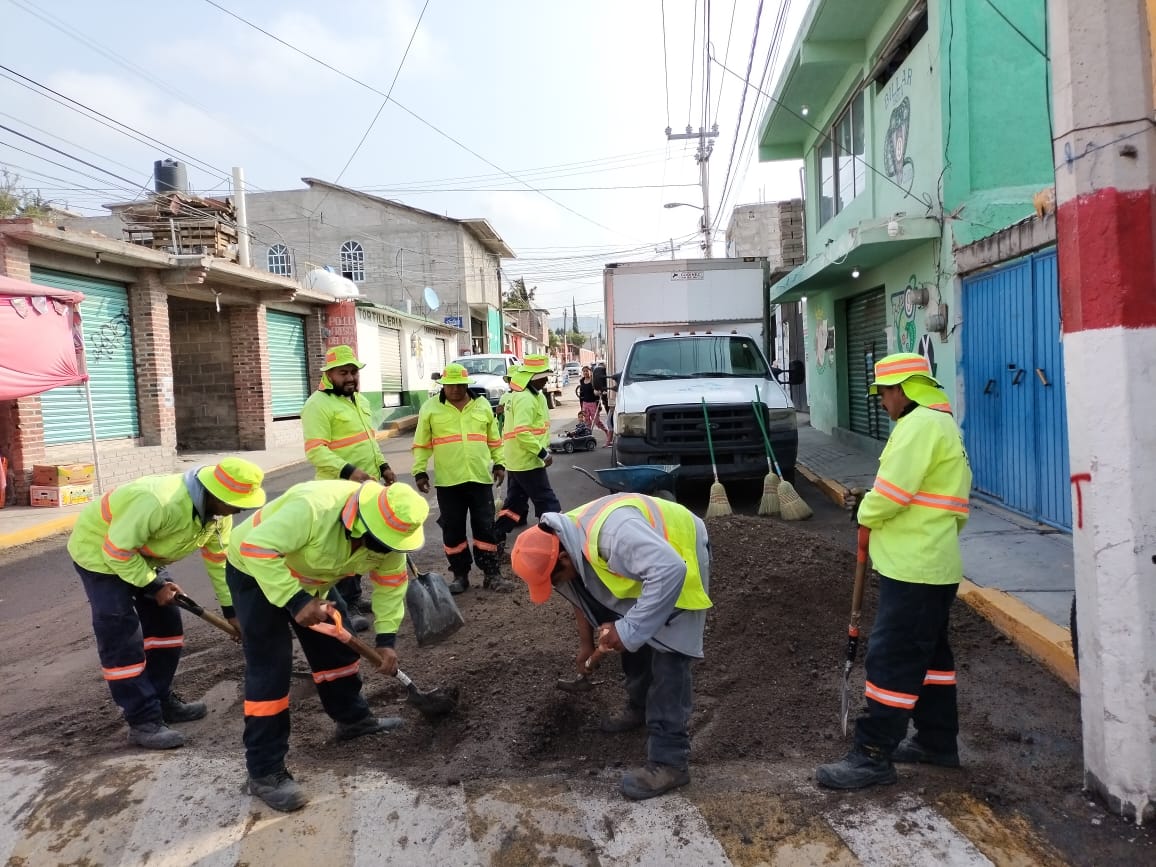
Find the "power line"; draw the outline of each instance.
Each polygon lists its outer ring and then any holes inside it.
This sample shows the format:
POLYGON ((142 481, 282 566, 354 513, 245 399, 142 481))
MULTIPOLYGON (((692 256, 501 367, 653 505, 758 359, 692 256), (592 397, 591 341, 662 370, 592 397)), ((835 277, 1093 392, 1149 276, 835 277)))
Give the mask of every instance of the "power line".
POLYGON ((992 0, 984 0, 1009 27, 1010 27, 1030 46, 1042 57, 1050 62, 1050 58, 1046 51, 1042 49, 1031 39, 998 8, 992 0))
POLYGON ((667 129, 671 127, 668 59, 666 26, 665 17, 665 0, 660 0, 660 6, 662 29, 663 61, 664 61, 664 82, 666 101, 666 109, 667 129))
POLYGON ((697 39, 698 12, 699 0, 695 0, 694 7, 694 15, 692 29, 691 52, 691 75, 689 92, 688 97, 688 107, 687 118, 689 123, 692 114, 693 99, 695 87, 695 67, 696 61, 695 46, 697 39))
POLYGON ((754 24, 752 40, 748 58, 747 71, 743 81, 744 85, 741 93, 739 110, 723 184, 719 212, 721 213, 734 160, 743 115, 745 108, 746 95, 752 69, 761 21, 763 5, 763 0, 759 0, 756 12, 756 19, 754 24))
MULTIPOLYGON (((737 0, 733 0, 726 46, 724 53, 724 63, 729 62, 729 54, 733 33, 733 29, 737 6, 737 0)), ((716 110, 713 125, 717 126, 718 116, 721 107, 723 91, 725 87, 725 78, 720 79, 719 91, 716 102, 716 110)))

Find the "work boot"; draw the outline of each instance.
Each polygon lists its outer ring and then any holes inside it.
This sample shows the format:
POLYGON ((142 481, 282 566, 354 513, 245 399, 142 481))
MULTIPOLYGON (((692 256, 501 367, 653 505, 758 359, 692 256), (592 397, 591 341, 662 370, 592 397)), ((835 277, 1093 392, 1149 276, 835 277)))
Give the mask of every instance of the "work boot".
POLYGON ((838 762, 818 766, 816 773, 816 779, 819 785, 829 788, 847 790, 864 788, 879 784, 894 784, 897 780, 897 774, 891 761, 876 747, 861 747, 857 745, 838 762))
POLYGON ((130 726, 128 737, 131 744, 147 749, 161 750, 177 748, 183 746, 185 742, 184 735, 160 722, 148 722, 130 726))
POLYGON ((250 777, 248 781, 248 790, 250 794, 259 797, 270 807, 281 812, 292 812, 305 806, 308 800, 304 792, 285 768, 263 777, 250 777))
POLYGON ((362 598, 358 598, 351 607, 351 613, 354 609, 363 614, 371 614, 373 610, 371 599, 362 598))
POLYGON ((170 693, 161 703, 162 717, 166 724, 194 721, 204 718, 207 713, 207 705, 203 702, 184 702, 178 694, 170 693))
POLYGON ((336 740, 341 741, 347 741, 365 735, 389 731, 403 726, 403 719, 395 717, 376 718, 372 714, 354 723, 336 723, 336 740))
POLYGON ((632 800, 643 800, 659 796, 672 789, 688 784, 690 780, 689 770, 652 762, 647 762, 643 767, 630 770, 621 779, 620 790, 624 796, 632 800))
POLYGON ((370 620, 361 614, 351 610, 347 626, 353 632, 363 632, 369 629, 371 624, 370 620))
POLYGON ((453 580, 448 586, 450 593, 454 595, 459 595, 467 591, 469 587, 469 583, 468 572, 461 574, 455 574, 453 580))
POLYGON ((961 764, 957 750, 946 752, 936 752, 928 750, 911 735, 902 741, 892 754, 891 761, 897 763, 921 763, 950 768, 959 768, 961 764))
POLYGON ((511 592, 514 588, 514 583, 506 579, 499 573, 491 573, 485 575, 483 584, 484 588, 496 592, 502 593, 511 592))
POLYGON ((613 716, 604 717, 600 722, 600 731, 604 733, 619 733, 631 731, 642 727, 645 723, 645 710, 631 705, 627 705, 622 712, 613 716))

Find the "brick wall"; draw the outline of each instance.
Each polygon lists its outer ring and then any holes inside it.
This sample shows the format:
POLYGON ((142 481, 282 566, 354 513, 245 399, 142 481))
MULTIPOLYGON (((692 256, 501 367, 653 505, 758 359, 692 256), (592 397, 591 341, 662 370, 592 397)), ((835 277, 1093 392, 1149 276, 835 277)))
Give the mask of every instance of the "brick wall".
POLYGON ((304 441, 300 419, 285 419, 272 422, 269 438, 269 448, 280 448, 292 446, 301 446, 303 455, 303 445, 304 441))
POLYGON ((272 431, 271 390, 268 372, 268 344, 265 305, 259 305, 252 307, 228 307, 232 358, 233 384, 237 423, 237 446, 243 450, 263 450, 269 448, 272 431))
MULTIPOLYGON (((99 441, 98 450, 103 490, 106 491, 145 475, 177 472, 178 464, 175 449, 167 446, 145 446, 140 439, 125 438, 99 441)), ((43 459, 37 459, 36 463, 59 464, 77 462, 91 462, 93 458, 91 443, 81 442, 46 447, 43 459)))
POLYGON ((235 398, 230 315, 225 308, 219 314, 213 304, 173 297, 168 300, 172 350, 176 420, 177 445, 180 450, 231 451, 238 449, 237 402, 235 398))
POLYGON ((141 441, 144 446, 157 446, 171 450, 176 448, 176 416, 167 295, 158 274, 145 270, 138 281, 130 285, 128 290, 141 441))
POLYGON ((309 378, 311 384, 315 386, 320 379, 326 351, 328 344, 325 337, 325 325, 328 308, 316 307, 305 317, 305 328, 306 350, 309 378))
POLYGON ((726 234, 728 255, 736 257, 753 256, 766 256, 772 273, 789 271, 803 263, 806 257, 805 232, 802 199, 737 206, 732 213, 726 234))

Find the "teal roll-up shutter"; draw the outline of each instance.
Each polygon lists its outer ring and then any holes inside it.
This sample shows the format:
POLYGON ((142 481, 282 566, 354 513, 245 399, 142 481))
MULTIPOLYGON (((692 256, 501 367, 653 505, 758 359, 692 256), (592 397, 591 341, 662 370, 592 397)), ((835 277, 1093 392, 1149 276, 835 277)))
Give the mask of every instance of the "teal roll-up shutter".
POLYGON ((273 419, 299 416, 302 407, 310 392, 306 354, 305 323, 304 317, 267 309, 267 333, 272 412, 273 419))
MULTIPOLYGON (((50 287, 81 292, 86 296, 80 307, 86 350, 86 356, 98 440, 140 436, 128 294, 125 285, 50 270, 32 269, 31 282, 50 287)), ((91 436, 84 387, 71 386, 53 389, 41 395, 45 444, 52 445, 89 440, 91 436)))
POLYGON ((878 397, 869 395, 868 388, 874 377, 874 364, 888 354, 886 327, 886 306, 884 289, 878 289, 846 300, 848 408, 849 426, 852 431, 871 438, 887 440, 890 430, 890 420, 878 397))

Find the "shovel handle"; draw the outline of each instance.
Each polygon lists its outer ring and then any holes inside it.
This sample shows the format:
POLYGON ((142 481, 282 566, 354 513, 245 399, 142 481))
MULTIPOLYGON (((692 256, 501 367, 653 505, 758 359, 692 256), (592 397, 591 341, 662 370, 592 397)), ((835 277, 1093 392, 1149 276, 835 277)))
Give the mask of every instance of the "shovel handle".
POLYGON ((584 664, 584 668, 587 676, 592 675, 594 671, 608 652, 600 647, 596 647, 593 653, 587 659, 584 664))
POLYGON ((175 595, 175 601, 179 606, 223 631, 235 639, 240 639, 240 633, 228 620, 212 612, 208 611, 184 593, 175 595))
POLYGON ((859 624, 867 574, 870 529, 863 526, 858 527, 856 560, 850 622, 848 633, 850 638, 857 639, 859 632, 859 624))

